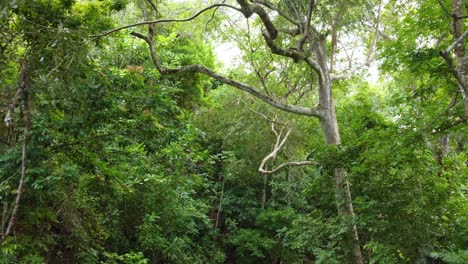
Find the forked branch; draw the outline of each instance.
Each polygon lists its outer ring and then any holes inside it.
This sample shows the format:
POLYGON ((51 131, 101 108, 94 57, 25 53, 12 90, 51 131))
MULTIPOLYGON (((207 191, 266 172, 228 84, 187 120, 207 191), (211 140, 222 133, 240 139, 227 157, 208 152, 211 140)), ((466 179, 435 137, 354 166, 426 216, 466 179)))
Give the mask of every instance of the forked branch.
POLYGON ((289 127, 287 131, 283 138, 283 133, 285 130, 286 126, 283 125, 279 133, 274 126, 278 123, 276 122, 271 122, 271 128, 276 137, 276 141, 274 146, 272 152, 265 157, 262 161, 259 167, 258 172, 265 174, 273 174, 282 169, 289 166, 303 166, 316 165, 317 163, 313 161, 300 161, 286 162, 270 170, 266 168, 267 161, 276 159, 278 153, 285 143, 289 136, 292 129, 289 127))

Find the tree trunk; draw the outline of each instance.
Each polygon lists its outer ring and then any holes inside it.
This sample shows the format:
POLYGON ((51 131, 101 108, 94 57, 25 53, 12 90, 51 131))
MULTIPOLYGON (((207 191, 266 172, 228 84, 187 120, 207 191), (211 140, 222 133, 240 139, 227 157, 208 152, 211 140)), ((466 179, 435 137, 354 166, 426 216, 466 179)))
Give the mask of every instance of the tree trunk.
MULTIPOLYGON (((195 64, 183 66, 179 68, 165 68, 158 58, 154 41, 154 24, 170 21, 164 20, 143 23, 148 25, 148 36, 135 32, 130 34, 147 42, 153 63, 157 70, 162 74, 177 74, 187 72, 196 72, 209 76, 222 83, 249 93, 276 108, 287 112, 319 118, 325 137, 326 145, 340 145, 340 139, 338 126, 332 94, 332 87, 326 51, 326 35, 318 34, 317 30, 310 31, 310 14, 315 1, 310 1, 308 18, 302 37, 299 41, 297 49, 282 48, 275 43, 280 31, 275 26, 269 16, 268 12, 263 9, 264 4, 256 3, 245 0, 237 0, 240 8, 234 8, 248 18, 257 13, 264 27, 262 34, 266 44, 273 54, 291 59, 297 62, 304 60, 309 66, 312 72, 318 74, 319 84, 319 103, 317 107, 305 107, 286 104, 267 94, 263 93, 252 86, 219 74, 202 65, 195 64), (315 54, 315 60, 303 50, 305 40, 309 42, 315 54)), ((355 218, 347 174, 345 168, 335 168, 335 193, 338 215, 351 217, 352 228, 350 236, 352 240, 352 247, 355 263, 360 264, 364 263, 360 247, 357 229, 354 219, 355 218)), ((192 20, 202 13, 210 9, 221 6, 221 4, 209 6, 190 18, 179 20, 173 20, 179 22, 192 20)), ((143 24, 137 23, 112 30, 96 36, 104 36, 116 31, 143 24)), ((278 150, 284 142, 284 138, 282 143, 278 145, 278 150)), ((263 162, 259 169, 265 167, 263 162)), ((268 172, 273 173, 275 169, 268 172)), ((264 161, 268 160, 268 156, 264 161)))
MULTIPOLYGON (((462 42, 455 47, 455 53, 456 69, 460 75, 463 85, 459 85, 460 89, 464 102, 464 111, 465 117, 468 117, 468 92, 466 88, 468 84, 468 64, 466 55, 466 51, 463 42, 462 42)), ((463 1, 461 0, 452 0, 453 25, 453 29, 454 39, 458 39, 460 37, 465 33, 463 21, 464 12, 463 1)))
POLYGON ((2 235, 0 239, 0 246, 4 241, 13 231, 15 225, 18 212, 23 192, 25 179, 27 171, 27 148, 29 143, 30 137, 30 129, 31 125, 30 114, 29 98, 30 90, 30 74, 27 69, 27 64, 24 60, 20 60, 20 88, 23 101, 22 109, 21 110, 23 119, 24 127, 24 135, 22 149, 21 169, 21 173, 16 196, 13 207, 9 222, 5 231, 2 235))
MULTIPOLYGON (((340 141, 339 129, 337 121, 334 102, 332 94, 332 86, 330 78, 330 73, 327 65, 326 48, 326 43, 324 38, 315 45, 315 55, 318 63, 322 71, 322 79, 319 85, 319 104, 323 112, 320 121, 324 134, 326 144, 330 146, 332 145, 339 146, 341 142, 340 141)), ((351 228, 352 250, 355 261, 355 263, 360 264, 364 263, 360 247, 359 237, 355 220, 356 217, 353 209, 352 200, 346 169, 337 167, 334 172, 335 184, 335 195, 337 210, 339 216, 348 216, 351 220, 352 224, 351 228)))

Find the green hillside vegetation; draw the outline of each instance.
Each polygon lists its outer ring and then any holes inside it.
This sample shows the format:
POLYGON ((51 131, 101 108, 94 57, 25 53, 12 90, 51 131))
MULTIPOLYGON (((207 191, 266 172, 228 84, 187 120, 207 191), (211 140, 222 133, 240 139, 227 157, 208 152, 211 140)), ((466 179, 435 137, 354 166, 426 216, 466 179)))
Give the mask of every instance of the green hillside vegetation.
POLYGON ((209 263, 333 264, 468 263, 468 53, 468 2, 460 0, 242 0, 4 0, 0 2, 0 206, 0 263, 204 264, 209 263))

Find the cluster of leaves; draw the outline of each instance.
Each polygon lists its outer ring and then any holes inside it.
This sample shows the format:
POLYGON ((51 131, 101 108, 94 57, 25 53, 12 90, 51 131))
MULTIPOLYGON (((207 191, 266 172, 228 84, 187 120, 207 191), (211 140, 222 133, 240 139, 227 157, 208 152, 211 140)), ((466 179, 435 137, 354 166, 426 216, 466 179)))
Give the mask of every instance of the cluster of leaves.
MULTIPOLYGON (((84 36, 108 29, 115 22, 110 15, 128 5, 126 0, 86 1, 12 1, 1 7, 0 30, 13 39, 1 44, 0 72, 5 78, 0 79, 1 115, 5 113, 18 84, 18 59, 27 60, 32 66, 33 115, 26 185, 14 234, 3 242, 0 249, 0 263, 344 263, 352 262, 348 236, 352 223, 348 216, 336 216, 333 175, 335 168, 346 168, 350 179, 357 225, 366 260, 370 263, 414 263, 430 256, 452 263, 463 263, 466 259, 466 174, 466 137, 462 128, 448 126, 462 110, 460 100, 441 115, 437 102, 450 103, 454 83, 434 48, 417 46, 414 24, 426 34, 442 34, 428 29, 427 16, 440 17, 440 13, 433 14, 425 0, 417 20, 410 15, 392 29, 399 39, 382 45, 383 69, 397 79, 374 86, 356 78, 334 83, 343 146, 325 147, 318 121, 274 110, 246 95, 229 89, 192 72, 177 76, 162 76, 153 68, 145 43, 120 32, 104 40, 85 41, 84 36), (284 169, 273 175, 262 175, 257 172, 262 159, 270 153, 276 139, 269 120, 276 119, 278 131, 283 123, 293 131, 276 158, 268 163, 269 168, 287 160, 316 160, 317 166, 284 169), (451 152, 442 155, 438 143, 441 135, 450 137, 451 152)), ((197 31, 201 26, 194 23, 189 27, 166 25, 157 28, 156 42, 161 62, 172 67, 198 63, 211 67, 215 66, 212 48, 197 31)), ((244 59, 263 76, 273 67, 284 67, 283 73, 264 80, 270 92, 287 93, 278 80, 297 80, 309 89, 284 100, 306 104, 314 98, 314 87, 306 84, 317 80, 297 64, 268 57, 257 40, 245 37, 255 49, 244 52, 244 59)), ((18 110, 14 115, 15 128, 0 126, 0 135, 8 140, 0 141, 0 199, 4 207, 2 219, 6 219, 15 196, 21 161, 21 115, 18 110)), ((336 17, 331 1, 324 1, 317 7, 328 20, 336 17)), ((307 8, 308 1, 280 1, 282 9, 307 8)), ((239 69, 231 74, 255 84, 254 72, 239 69)), ((355 19, 350 12, 345 19, 347 24, 355 19)))
MULTIPOLYGON (((33 124, 28 154, 27 186, 21 202, 21 214, 16 223, 16 235, 8 238, 1 244, 1 263, 147 263, 151 262, 182 263, 218 263, 225 258, 215 244, 210 243, 213 235, 208 216, 213 158, 204 148, 204 140, 198 137, 199 131, 188 123, 192 107, 201 101, 202 93, 189 92, 203 87, 203 79, 195 80, 189 76, 178 80, 163 78, 151 67, 143 45, 126 37, 111 43, 99 43, 93 47, 81 37, 109 28, 112 24, 107 12, 121 8, 122 1, 81 2, 69 1, 20 1, 8 11, 12 14, 18 41, 5 44, 7 49, 17 51, 16 55, 5 59, 5 70, 14 71, 18 57, 25 59, 31 66, 33 101, 33 124)), ((2 135, 12 139, 12 143, 2 142, 0 163, 1 199, 6 209, 11 207, 19 174, 21 154, 20 145, 13 142, 21 140, 20 113, 15 116, 15 128, 1 128, 2 135)), ((9 101, 16 85, 18 74, 13 74, 1 85, 2 102, 9 101)), ((187 41, 178 44, 189 57, 196 44, 187 41)), ((212 60, 210 53, 206 53, 206 61, 212 60)), ((4 210, 3 219, 9 217, 4 210)))

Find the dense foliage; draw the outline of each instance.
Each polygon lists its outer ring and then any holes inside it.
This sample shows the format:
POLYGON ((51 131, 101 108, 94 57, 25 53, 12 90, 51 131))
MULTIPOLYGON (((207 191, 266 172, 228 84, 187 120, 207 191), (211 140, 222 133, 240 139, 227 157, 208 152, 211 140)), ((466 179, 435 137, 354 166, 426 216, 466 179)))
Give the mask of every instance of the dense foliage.
MULTIPOLYGON (((95 35, 125 24, 162 17, 188 17, 204 6, 201 2, 108 0, 96 1, 55 0, 8 0, 0 3, 0 112, 6 121, 0 125, 0 174, 1 228, 0 263, 352 263, 349 233, 353 222, 358 227, 365 263, 468 263, 467 147, 468 142, 465 107, 457 82, 438 51, 450 45, 450 1, 348 1, 342 8, 337 1, 323 1, 317 8, 326 22, 343 13, 344 28, 366 46, 372 41, 361 11, 386 3, 381 14, 382 36, 375 50, 382 77, 378 80, 365 79, 365 71, 356 71, 353 76, 333 81, 342 145, 326 146, 317 120, 275 109, 247 94, 200 74, 187 72, 177 75, 163 75, 156 69, 145 42, 134 36, 148 29, 142 26, 101 37, 95 35), (347 169, 357 218, 336 214, 333 173, 336 168, 347 169), (291 134, 269 167, 293 160, 313 161, 314 166, 288 167, 273 174, 258 173, 259 166, 272 149, 281 128, 291 128, 291 134), (22 167, 25 115, 31 115, 30 139, 27 145, 27 166, 23 191, 18 188, 22 167), (26 74, 30 81, 30 101, 20 99, 9 113, 26 74), (19 192, 23 192, 13 232, 4 237, 19 192), (30 104, 30 113, 24 111, 24 104, 30 104)), ((220 32, 216 25, 238 24, 214 13, 202 13, 197 19, 181 24, 162 24, 156 28, 155 38, 161 60, 171 67, 198 64, 223 71, 220 61, 216 61, 215 46, 222 41, 238 42, 243 60, 237 68, 225 69, 227 75, 245 82, 272 87, 270 92, 283 95, 286 102, 308 102, 317 97, 317 88, 310 84, 319 77, 307 74, 298 62, 273 57, 260 38, 249 30, 235 36, 231 31, 220 32), (270 74, 274 67, 283 69, 278 75, 270 74)), ((285 12, 294 13, 294 8, 307 9, 308 1, 271 1, 285 12)), ((332 53, 336 47, 331 42, 327 47, 332 53)))

